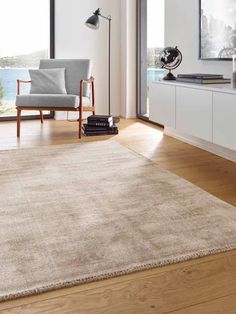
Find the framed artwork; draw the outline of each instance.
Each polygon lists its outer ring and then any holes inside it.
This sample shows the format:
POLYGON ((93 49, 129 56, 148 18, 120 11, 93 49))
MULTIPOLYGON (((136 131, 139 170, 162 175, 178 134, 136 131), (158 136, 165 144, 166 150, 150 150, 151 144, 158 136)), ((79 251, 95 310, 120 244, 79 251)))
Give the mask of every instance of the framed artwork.
POLYGON ((199 0, 200 16, 199 20, 200 30, 199 53, 199 58, 203 60, 232 60, 232 55, 236 54, 236 0, 199 0))

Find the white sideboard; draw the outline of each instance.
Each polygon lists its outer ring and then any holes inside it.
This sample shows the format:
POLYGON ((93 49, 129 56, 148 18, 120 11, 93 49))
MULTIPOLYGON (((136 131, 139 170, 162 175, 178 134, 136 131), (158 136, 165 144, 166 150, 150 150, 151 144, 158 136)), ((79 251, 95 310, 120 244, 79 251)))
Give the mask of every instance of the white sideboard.
POLYGON ((236 90, 229 85, 201 85, 177 82, 158 81, 151 83, 149 95, 149 120, 165 126, 165 134, 166 134, 174 137, 236 162, 236 90))

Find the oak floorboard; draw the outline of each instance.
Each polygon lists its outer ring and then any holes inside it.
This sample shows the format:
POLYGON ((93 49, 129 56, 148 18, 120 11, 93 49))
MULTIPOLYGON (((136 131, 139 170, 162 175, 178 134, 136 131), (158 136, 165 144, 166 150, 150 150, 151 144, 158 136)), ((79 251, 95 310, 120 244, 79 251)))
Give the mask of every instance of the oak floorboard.
POLYGON ((44 293, 8 301, 0 302, 0 311, 6 309, 18 307, 26 304, 40 302, 45 300, 57 298, 66 295, 71 294, 80 293, 81 291, 94 290, 101 287, 106 287, 115 285, 123 282, 152 277, 158 274, 162 274, 166 272, 173 271, 202 263, 207 263, 224 258, 230 258, 228 259, 236 258, 236 250, 232 250, 225 253, 224 254, 220 253, 209 255, 201 258, 190 260, 184 262, 173 264, 168 265, 139 272, 132 273, 124 276, 115 277, 109 279, 76 286, 69 288, 64 288, 44 293))
MULTIPOLYGON (((138 314, 161 313, 190 314, 231 314, 236 313, 235 307, 236 287, 236 250, 224 253, 205 257, 111 279, 46 293, 0 303, 0 314, 29 313, 47 313, 110 314, 138 314)), ((178 175, 223 200, 236 206, 236 167, 234 163, 195 147, 164 135, 161 128, 139 120, 126 120, 122 119, 119 125, 120 134, 116 136, 84 137, 79 141, 77 137, 78 123, 74 122, 46 120, 42 127, 38 121, 26 121, 22 122, 21 140, 16 139, 16 126, 14 122, 8 122, 0 123, 0 150, 28 148, 40 146, 90 142, 101 140, 109 141, 114 140, 144 156, 168 170, 178 175)))
POLYGON ((236 312, 236 293, 231 295, 226 296, 216 299, 203 303, 195 305, 172 312, 166 313, 167 314, 206 314, 210 313, 219 314, 225 313, 230 314, 235 314, 236 312))
POLYGON ((197 304, 203 304, 216 299, 235 293, 236 277, 236 252, 233 253, 234 258, 230 258, 227 254, 223 257, 206 261, 191 264, 190 262, 186 263, 184 268, 181 262, 179 267, 161 272, 155 272, 151 275, 142 277, 132 277, 128 280, 124 280, 120 282, 109 284, 109 279, 105 285, 94 288, 63 295, 59 297, 46 299, 0 311, 1 314, 8 314, 23 313, 27 314, 44 313, 63 313, 61 314, 70 313, 97 314, 103 313, 106 314, 131 313, 129 314, 141 313, 145 314, 154 313, 163 314, 183 308, 183 309, 191 307, 197 304))

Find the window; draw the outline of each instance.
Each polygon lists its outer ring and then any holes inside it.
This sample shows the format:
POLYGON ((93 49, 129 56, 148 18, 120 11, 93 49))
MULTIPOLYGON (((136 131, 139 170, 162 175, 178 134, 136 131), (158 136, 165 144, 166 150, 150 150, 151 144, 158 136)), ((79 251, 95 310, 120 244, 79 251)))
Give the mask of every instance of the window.
MULTIPOLYGON (((17 87, 16 80, 18 79, 29 80, 28 68, 38 68, 40 59, 50 58, 54 58, 54 0, 0 0, 1 7, 0 32, 0 119, 5 120, 16 117, 15 100, 17 87)), ((22 84, 22 93, 29 93, 29 84, 22 84)), ((36 112, 23 111, 22 114, 27 115, 34 115, 36 112)))
POLYGON ((163 76, 164 70, 160 68, 159 56, 164 47, 164 0, 137 0, 138 4, 138 43, 137 47, 138 63, 138 81, 137 88, 138 110, 138 116, 148 119, 149 115, 149 103, 148 94, 150 82, 157 80, 163 76))

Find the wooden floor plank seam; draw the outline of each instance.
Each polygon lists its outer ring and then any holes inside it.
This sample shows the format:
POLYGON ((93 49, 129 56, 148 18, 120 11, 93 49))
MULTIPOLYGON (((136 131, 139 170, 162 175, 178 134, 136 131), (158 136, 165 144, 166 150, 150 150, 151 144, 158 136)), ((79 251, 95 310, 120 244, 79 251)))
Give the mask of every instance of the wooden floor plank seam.
MULTIPOLYGON (((208 301, 203 302, 199 302, 195 304, 187 306, 188 307, 179 308, 173 311, 164 312, 161 314, 172 314, 177 313, 182 310, 185 310, 190 309, 194 307, 199 305, 203 305, 213 301, 216 301, 222 299, 226 297, 233 296, 235 296, 235 300, 236 298, 236 292, 234 293, 223 295, 220 297, 215 298, 207 300, 208 301)), ((199 314, 201 314, 200 312, 199 314)))

